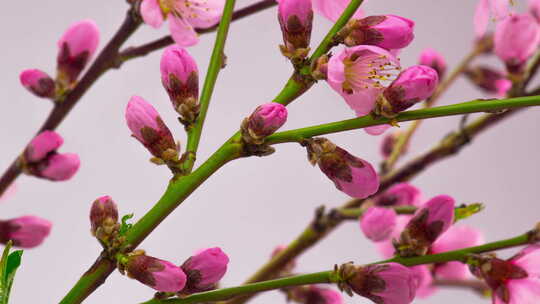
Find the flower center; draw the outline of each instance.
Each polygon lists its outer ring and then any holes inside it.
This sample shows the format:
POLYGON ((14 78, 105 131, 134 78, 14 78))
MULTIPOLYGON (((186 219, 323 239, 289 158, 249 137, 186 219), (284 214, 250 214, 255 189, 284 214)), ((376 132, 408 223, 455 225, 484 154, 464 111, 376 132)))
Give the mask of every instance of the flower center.
POLYGON ((400 67, 390 61, 386 55, 373 53, 368 51, 360 51, 353 54, 344 60, 345 70, 345 81, 343 84, 343 88, 345 92, 351 93, 370 88, 381 89, 386 87, 396 78, 399 73, 400 67))

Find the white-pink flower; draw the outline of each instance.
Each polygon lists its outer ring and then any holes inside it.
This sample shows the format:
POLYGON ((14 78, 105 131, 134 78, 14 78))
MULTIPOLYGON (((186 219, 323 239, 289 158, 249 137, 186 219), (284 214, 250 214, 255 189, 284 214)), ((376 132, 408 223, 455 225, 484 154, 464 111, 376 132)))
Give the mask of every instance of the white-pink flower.
MULTIPOLYGON (((331 21, 335 22, 341 15, 347 6, 350 4, 351 0, 312 0, 313 8, 315 12, 325 17, 331 21)), ((362 10, 358 9, 355 13, 352 18, 356 19, 360 19, 364 14, 362 10)))
POLYGON ((159 28, 168 17, 169 21, 169 27, 173 40, 179 45, 185 47, 195 45, 198 41, 198 36, 195 29, 212 27, 219 22, 224 5, 225 0, 143 0, 141 3, 140 12, 144 22, 149 25, 155 28, 159 28))

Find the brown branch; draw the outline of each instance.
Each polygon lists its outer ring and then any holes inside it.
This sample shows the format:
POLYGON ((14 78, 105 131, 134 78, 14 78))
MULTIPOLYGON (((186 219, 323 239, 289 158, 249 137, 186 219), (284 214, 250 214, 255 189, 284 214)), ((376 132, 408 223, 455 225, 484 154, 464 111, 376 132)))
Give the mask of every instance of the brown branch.
MULTIPOLYGON (((132 47, 127 48, 120 53, 119 65, 128 60, 146 55, 174 43, 170 35, 169 35, 140 46, 132 47)), ((274 0, 263 0, 238 10, 234 12, 231 20, 235 21, 254 14, 276 5, 278 3, 274 0)), ((200 34, 210 33, 216 31, 218 27, 218 23, 215 26, 204 29, 199 29, 196 31, 200 34)))

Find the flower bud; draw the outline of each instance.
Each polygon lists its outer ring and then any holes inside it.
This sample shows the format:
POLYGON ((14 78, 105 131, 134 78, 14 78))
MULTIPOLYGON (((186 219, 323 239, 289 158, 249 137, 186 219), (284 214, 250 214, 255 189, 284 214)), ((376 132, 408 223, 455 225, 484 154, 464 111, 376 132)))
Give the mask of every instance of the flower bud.
POLYGON ((416 286, 412 271, 408 268, 398 263, 387 263, 385 264, 370 265, 363 267, 357 267, 353 276, 346 281, 348 287, 357 294, 367 298, 376 303, 387 304, 406 304, 410 303, 414 300, 416 291, 416 286))
POLYGON ((246 142, 256 144, 261 144, 264 142, 264 138, 272 134, 280 128, 287 120, 287 111, 286 107, 278 103, 270 102, 257 107, 253 113, 243 121, 241 128, 243 137, 246 142))
POLYGON ((181 268, 169 262, 142 254, 140 255, 133 255, 129 257, 125 266, 128 276, 160 292, 171 292, 175 293, 180 291, 186 286, 186 276, 181 268))
POLYGON ((494 38, 494 53, 506 64, 507 68, 510 73, 518 73, 522 71, 526 62, 533 54, 537 49, 540 39, 540 27, 534 17, 527 14, 513 14, 503 19, 496 27, 494 38))
POLYGON ((419 102, 430 97, 434 92, 438 84, 438 76, 436 71, 428 66, 418 65, 407 68, 398 77, 389 87, 385 89, 383 93, 377 102, 375 111, 379 114, 390 118, 394 117, 400 112, 405 110, 419 102))
POLYGON ((47 130, 42 132, 33 139, 29 144, 24 153, 25 160, 29 162, 38 162, 44 159, 49 155, 54 152, 63 144, 63 138, 56 132, 47 130))
POLYGON ((371 207, 365 211, 361 218, 360 223, 361 229, 366 237, 372 241, 377 242, 383 241, 388 239, 391 235, 396 225, 397 215, 395 211, 391 208, 371 207))
POLYGON ((532 16, 536 18, 536 20, 540 22, 540 0, 529 0, 528 3, 528 8, 529 12, 532 16))
POLYGON ((280 0, 278 8, 278 18, 281 28, 285 45, 281 47, 282 53, 287 57, 293 59, 302 59, 307 56, 312 30, 313 13, 311 0, 280 0))
POLYGON ((6 244, 10 240, 12 240, 14 245, 23 248, 32 248, 40 245, 49 234, 52 226, 52 223, 47 220, 34 216, 23 216, 21 217, 4 221, 0 221, 0 243, 6 244))
POLYGON ((289 294, 292 300, 295 302, 303 304, 342 304, 343 300, 341 294, 334 290, 320 286, 314 285, 309 285, 307 286, 298 286, 290 288, 289 294))
POLYGON ((466 71, 465 74, 468 78, 470 80, 482 90, 487 93, 496 95, 500 97, 504 97, 511 88, 513 83, 501 72, 486 66, 477 66, 479 67, 472 68, 466 71))
POLYGON ((426 48, 421 52, 419 60, 419 64, 433 68, 437 73, 440 79, 442 79, 447 69, 447 65, 444 57, 438 52, 431 48, 426 48))
POLYGON ((22 85, 29 91, 35 95, 39 97, 46 98, 54 98, 55 94, 55 83, 53 79, 49 75, 42 71, 38 69, 29 69, 22 71, 19 77, 22 85))
POLYGON ((166 48, 161 58, 160 66, 162 83, 168 94, 175 110, 180 114, 183 120, 189 123, 194 121, 199 111, 198 96, 199 85, 197 64, 191 55, 183 48, 177 45, 173 45, 166 48))
POLYGON ((361 19, 352 19, 347 25, 342 33, 346 33, 346 37, 344 37, 344 42, 347 46, 368 45, 375 45, 387 49, 400 49, 409 45, 414 38, 414 21, 399 16, 391 15, 384 15, 380 16, 371 16, 361 19))
POLYGON ((78 170, 80 166, 80 160, 78 155, 73 153, 64 153, 62 154, 55 154, 47 159, 46 163, 41 164, 42 167, 38 169, 37 175, 44 178, 48 179, 52 181, 63 181, 68 180, 73 177, 78 170))
POLYGON ((446 195, 439 195, 428 201, 422 208, 418 210, 413 217, 408 223, 404 230, 401 234, 399 243, 395 245, 400 256, 406 256, 425 255, 430 247, 437 239, 440 235, 447 231, 452 224, 454 219, 454 209, 455 203, 454 199, 446 195))
POLYGON ((185 261, 181 267, 187 276, 187 283, 186 290, 190 293, 199 292, 213 289, 218 282, 219 282, 226 272, 229 259, 227 255, 218 247, 210 248, 200 251, 185 261))
POLYGON ((408 183, 404 182, 402 183, 398 183, 391 187, 377 198, 376 202, 375 202, 377 206, 389 207, 390 206, 420 206, 421 195, 421 191, 416 187, 408 183))
POLYGON ((386 159, 387 158, 391 155, 399 137, 400 137, 402 133, 398 130, 388 134, 384 137, 381 143, 380 149, 380 153, 382 157, 386 159))
POLYGON ((138 96, 133 96, 130 100, 127 106, 125 115, 128 126, 132 133, 132 136, 139 140, 156 158, 166 158, 165 155, 169 154, 170 150, 177 154, 177 149, 170 131, 163 121, 154 107, 142 98, 138 96))
POLYGON ((68 87, 76 81, 79 75, 93 56, 99 42, 99 30, 93 20, 84 20, 72 24, 64 33, 57 43, 59 50, 57 58, 57 66, 58 74, 57 79, 63 86, 68 87))
POLYGON ((333 181, 337 189, 355 198, 365 198, 373 194, 378 190, 379 184, 379 177, 371 164, 366 161, 352 155, 343 149, 337 146, 325 138, 316 138, 306 141, 308 158, 313 165, 317 164, 321 170, 327 177, 333 181))
POLYGON ((91 232, 93 236, 97 237, 98 239, 106 242, 113 234, 118 228, 118 220, 119 216, 118 213, 117 206, 110 196, 102 196, 94 201, 91 208, 90 213, 91 232))

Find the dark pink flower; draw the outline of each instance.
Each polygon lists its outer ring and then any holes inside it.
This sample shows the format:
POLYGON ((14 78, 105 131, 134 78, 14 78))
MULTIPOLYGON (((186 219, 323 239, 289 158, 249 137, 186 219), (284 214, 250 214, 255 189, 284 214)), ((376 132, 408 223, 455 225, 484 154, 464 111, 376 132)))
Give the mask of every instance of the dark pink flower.
POLYGON ((305 49, 309 47, 310 40, 311 36, 313 15, 311 0, 279 0, 278 14, 278 18, 281 28, 285 45, 287 51, 291 53, 299 49, 305 49))
POLYGON ((379 178, 376 172, 370 163, 352 155, 343 149, 337 146, 325 138, 315 138, 307 142, 308 157, 313 165, 317 164, 321 170, 329 179, 333 181, 337 189, 355 198, 365 198, 373 194, 378 190, 379 184, 379 178))
POLYGON ((434 69, 438 74, 440 80, 443 77, 446 71, 447 67, 446 61, 444 57, 438 52, 431 48, 425 48, 420 55, 419 62, 420 65, 428 66, 434 69))
POLYGON ((0 221, 0 242, 5 244, 10 240, 12 240, 14 245, 23 248, 32 248, 40 245, 49 234, 52 226, 52 223, 45 219, 34 216, 24 216, 4 221, 0 221))
POLYGON ((57 133, 53 131, 44 131, 36 136, 29 144, 25 151, 24 156, 26 161, 31 162, 38 162, 44 159, 52 153, 56 151, 63 143, 63 138, 57 133))
POLYGON ((80 160, 78 155, 73 153, 63 153, 61 154, 55 154, 48 158, 46 162, 42 166, 39 170, 38 174, 42 177, 54 181, 63 181, 71 179, 75 174, 78 170, 80 166, 80 160))
POLYGON ((349 22, 345 29, 348 33, 343 42, 348 46, 365 45, 375 45, 388 50, 404 48, 410 44, 414 38, 414 21, 409 19, 394 15, 383 15, 379 16, 371 16, 361 19, 354 19, 349 22))
POLYGON ((199 41, 197 33, 195 29, 200 29, 212 27, 219 22, 225 2, 224 0, 142 0, 140 8, 140 12, 144 22, 149 25, 155 28, 159 28, 167 17, 169 20, 169 27, 172 38, 179 46, 185 47, 195 45, 199 41))
POLYGON ((258 143, 262 143, 264 138, 272 134, 280 128, 286 122, 288 114, 286 107, 278 103, 270 102, 257 107, 252 114, 243 121, 242 126, 242 131, 245 139, 249 142, 258 143))
POLYGON ((527 14, 514 14, 505 18, 497 24, 494 37, 494 52, 506 65, 510 72, 520 72, 526 62, 533 54, 537 50, 540 39, 540 27, 537 21, 531 16, 527 14))
POLYGON ((197 253, 184 262, 181 267, 187 276, 187 288, 189 292, 198 292, 213 289, 216 285, 226 273, 229 260, 228 256, 218 247, 215 247, 202 250, 197 253))
POLYGON ((39 97, 48 98, 53 98, 55 95, 55 83, 53 79, 49 75, 42 71, 37 69, 29 69, 22 71, 19 77, 22 85, 29 91, 35 95, 39 97))
POLYGON ((376 202, 378 206, 417 206, 421 206, 421 191, 416 187, 408 183, 404 182, 396 184, 379 196, 376 202))
POLYGON ((158 291, 165 292, 173 292, 173 293, 181 291, 186 286, 186 275, 181 268, 172 263, 149 256, 144 255, 138 255, 130 256, 125 266, 128 276, 158 291))
POLYGON ((371 207, 365 211, 360 220, 360 225, 361 229, 366 237, 372 241, 377 242, 383 241, 389 239, 396 225, 397 215, 395 211, 391 208, 375 207, 371 207))

